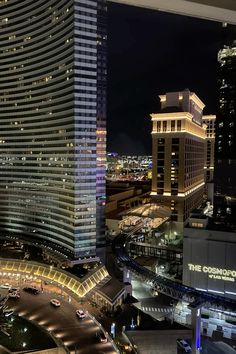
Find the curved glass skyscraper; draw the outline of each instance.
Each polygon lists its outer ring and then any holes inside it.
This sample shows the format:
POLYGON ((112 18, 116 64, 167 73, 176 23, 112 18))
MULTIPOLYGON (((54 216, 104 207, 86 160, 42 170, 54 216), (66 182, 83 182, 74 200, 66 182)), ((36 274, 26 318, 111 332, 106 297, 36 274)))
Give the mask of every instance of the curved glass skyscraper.
POLYGON ((104 49, 106 37, 98 17, 106 11, 104 1, 85 0, 0 0, 0 7, 0 152, 0 229, 2 235, 11 234, 43 242, 53 242, 56 248, 65 250, 73 258, 95 255, 98 241, 100 246, 104 245, 104 236, 98 233, 100 220, 95 221, 102 203, 97 200, 104 200, 105 189, 104 178, 105 135, 105 107, 97 120, 100 103, 105 104, 101 97, 105 94, 105 86, 102 92, 97 88, 105 77, 105 66, 98 63, 98 56, 104 49), (97 170, 99 170, 100 183, 96 183, 97 170), (96 159, 98 151, 100 158, 96 159))

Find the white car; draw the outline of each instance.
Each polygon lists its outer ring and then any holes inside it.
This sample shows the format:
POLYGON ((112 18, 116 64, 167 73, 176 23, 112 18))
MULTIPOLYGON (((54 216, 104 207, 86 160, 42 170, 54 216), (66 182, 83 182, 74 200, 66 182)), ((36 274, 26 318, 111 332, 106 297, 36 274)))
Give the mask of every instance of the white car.
POLYGON ((76 315, 81 319, 85 318, 86 316, 86 315, 83 310, 79 309, 80 310, 76 310, 76 315))
POLYGON ((188 342, 182 339, 177 339, 177 342, 180 347, 180 348, 185 349, 183 350, 187 353, 191 353, 192 350, 191 347, 188 342))
POLYGON ((60 307, 61 304, 59 300, 55 299, 51 299, 50 302, 53 306, 58 307, 60 307))
POLYGON ((10 284, 7 283, 5 284, 0 285, 0 288, 5 289, 9 289, 11 287, 10 284))

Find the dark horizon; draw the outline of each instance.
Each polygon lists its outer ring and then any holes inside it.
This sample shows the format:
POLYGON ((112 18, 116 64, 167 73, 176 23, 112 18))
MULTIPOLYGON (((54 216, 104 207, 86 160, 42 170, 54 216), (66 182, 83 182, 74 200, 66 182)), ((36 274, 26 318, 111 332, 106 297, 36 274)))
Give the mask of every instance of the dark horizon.
POLYGON ((108 140, 107 151, 114 151, 120 154, 128 154, 151 155, 151 125, 149 114, 159 110, 159 100, 158 95, 171 91, 181 91, 187 88, 196 93, 205 104, 204 114, 216 114, 216 91, 217 53, 221 46, 222 28, 220 23, 140 8, 117 4, 108 3, 108 109, 107 120, 108 140))

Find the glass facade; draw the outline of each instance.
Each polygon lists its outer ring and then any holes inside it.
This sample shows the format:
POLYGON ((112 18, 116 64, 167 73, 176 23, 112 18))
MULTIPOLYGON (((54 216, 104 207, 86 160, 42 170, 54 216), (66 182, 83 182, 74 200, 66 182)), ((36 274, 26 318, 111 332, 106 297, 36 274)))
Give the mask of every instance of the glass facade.
MULTIPOLYGON (((23 236, 33 240, 38 239, 42 242, 53 242, 57 248, 67 252, 72 258, 96 255, 97 235, 97 196, 101 192, 97 185, 98 171, 100 184, 104 185, 105 172, 98 166, 97 152, 105 156, 105 141, 99 145, 99 131, 101 124, 98 118, 99 104, 105 91, 105 85, 102 93, 98 89, 100 65, 98 60, 99 24, 98 18, 100 1, 74 0, 9 0, 0 3, 1 50, 0 69, 0 164, 1 174, 0 191, 1 195, 0 208, 0 229, 2 234, 23 236)), ((101 120, 105 123, 105 113, 101 120)), ((105 98, 103 102, 105 112, 105 98)), ((105 71, 103 79, 105 83, 105 71)))
MULTIPOLYGON (((106 193, 106 186, 104 177, 106 173, 106 101, 107 97, 106 90, 107 64, 107 28, 106 24, 107 12, 107 0, 98 0, 98 11, 97 15, 98 23, 97 52, 97 151, 97 173, 96 182, 97 204, 97 250, 105 247, 105 215, 106 193)), ((102 256, 100 249, 98 254, 102 256)))
POLYGON ((214 210, 216 217, 225 217, 235 224, 233 213, 235 216, 236 196, 236 186, 235 182, 236 176, 236 144, 235 140, 236 136, 236 42, 234 42, 229 46, 225 46, 218 54, 219 65, 218 76, 218 112, 216 120, 215 162, 215 191, 214 210))

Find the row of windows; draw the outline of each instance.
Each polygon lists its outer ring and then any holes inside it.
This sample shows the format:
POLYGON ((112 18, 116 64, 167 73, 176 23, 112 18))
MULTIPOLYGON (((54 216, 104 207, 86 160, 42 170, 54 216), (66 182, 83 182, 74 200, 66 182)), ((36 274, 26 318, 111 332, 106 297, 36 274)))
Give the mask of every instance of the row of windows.
MULTIPOLYGON (((168 127, 169 126, 167 121, 157 121, 157 132, 166 132, 168 127)), ((173 121, 173 120, 169 123, 171 123, 170 130, 173 131, 181 131, 181 120, 173 121)))
MULTIPOLYGON (((103 54, 100 54, 101 60, 92 69, 91 65, 96 64, 96 50, 104 51, 97 42, 97 38, 103 44, 106 39, 101 32, 100 38, 96 26, 91 26, 93 15, 78 21, 76 25, 82 33, 76 34, 75 49, 71 37, 72 11, 66 11, 69 1, 65 0, 50 2, 52 6, 50 15, 41 7, 37 12, 42 12, 39 18, 27 12, 32 21, 22 23, 25 27, 16 32, 10 33, 10 20, 7 26, 8 36, 17 36, 9 40, 11 49, 21 39, 19 51, 5 52, 12 58, 2 60, 3 67, 10 70, 6 84, 0 87, 5 94, 2 103, 6 109, 0 111, 5 115, 1 122, 5 134, 0 145, 0 149, 8 160, 2 161, 2 185, 6 192, 12 193, 6 208, 15 207, 20 209, 23 205, 17 197, 17 193, 25 193, 29 198, 21 219, 25 225, 14 225, 18 231, 25 231, 43 238, 50 238, 59 243, 64 241, 76 254, 81 249, 91 248, 94 253, 96 238, 96 190, 94 183, 96 183, 96 147, 102 157, 104 154, 105 140, 96 135, 96 96, 101 97, 101 112, 105 111, 105 102, 103 98, 105 87, 96 92, 96 85, 102 85, 106 72, 106 65, 102 61, 103 54), (76 207, 76 216, 69 220, 66 228, 60 226, 61 219, 68 221, 59 213, 64 213, 68 219, 76 207), (26 214, 33 210, 37 213, 35 204, 41 204, 40 213, 27 219, 26 214), (76 91, 72 85, 74 70, 79 70, 75 79, 76 91), (12 138, 17 134, 16 141, 7 142, 12 131, 12 138), (48 226, 55 217, 55 222, 52 232, 48 226), (75 122, 77 126, 71 129, 68 125, 75 122), (48 60, 46 67, 42 67, 42 61, 48 60), (75 59, 75 65, 71 72, 71 65, 75 59), (36 194, 41 192, 46 193, 40 197, 36 194), (72 136, 73 140, 68 139, 67 134, 72 136), (91 95, 83 98, 80 94, 91 95), (75 100, 70 96, 75 92, 75 100), (45 213, 51 217, 44 219, 45 213), (45 33, 47 23, 49 31, 45 33), (32 226, 25 224, 32 221, 32 226), (40 116, 44 108, 45 114, 40 116), (10 124, 11 120, 18 124, 10 124), (37 222, 42 224, 36 228, 37 222), (92 242, 85 239, 91 237, 92 242), (51 20, 55 21, 51 27, 51 20), (8 112, 9 119, 4 112, 8 112), (18 157, 22 160, 13 160, 18 157), (75 164, 73 159, 79 162, 75 164), (36 39, 38 43, 34 46, 36 39)), ((78 7, 85 12, 96 11, 97 3, 91 1, 83 6, 81 0, 78 7)), ((104 175, 100 170, 101 186, 98 192, 104 195, 104 175)), ((19 8, 30 3, 24 0, 18 3, 19 8)), ((105 125, 103 114, 98 127, 105 125)), ((32 1, 28 9, 39 5, 32 1)), ((39 3, 49 6, 46 0, 39 3)), ((9 222, 13 222, 13 217, 9 215, 9 222)), ((19 16, 16 21, 22 21, 19 16)))

